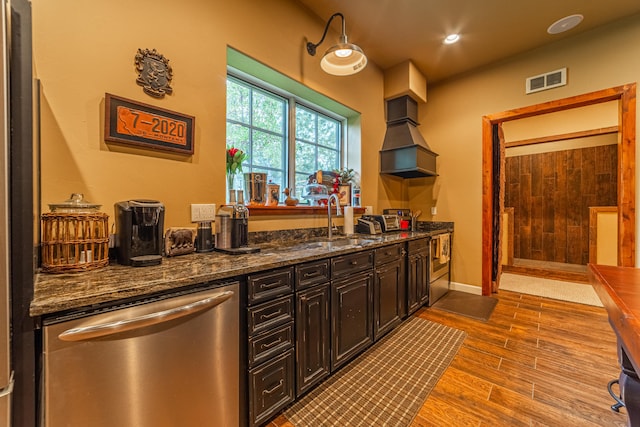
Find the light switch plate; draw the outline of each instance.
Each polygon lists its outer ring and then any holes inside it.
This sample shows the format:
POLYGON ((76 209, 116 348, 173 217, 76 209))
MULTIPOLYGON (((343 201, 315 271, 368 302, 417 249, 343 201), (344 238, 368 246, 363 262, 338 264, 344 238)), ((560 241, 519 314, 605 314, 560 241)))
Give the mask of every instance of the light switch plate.
POLYGON ((216 204, 191 204, 191 222, 209 222, 215 220, 216 204))

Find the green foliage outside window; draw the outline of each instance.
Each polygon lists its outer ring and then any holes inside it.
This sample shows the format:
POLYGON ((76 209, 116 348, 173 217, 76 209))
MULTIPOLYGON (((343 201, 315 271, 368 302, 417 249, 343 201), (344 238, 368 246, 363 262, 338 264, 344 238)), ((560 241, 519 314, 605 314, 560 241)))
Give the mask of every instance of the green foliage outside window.
MULTIPOLYGON (((319 170, 331 171, 341 168, 342 132, 342 125, 340 121, 284 97, 232 76, 227 77, 227 130, 226 143, 227 147, 235 147, 247 153, 248 157, 242 166, 243 172, 265 172, 269 180, 280 185, 281 191, 288 187, 295 187, 295 194, 300 195, 310 176, 319 170), (295 108, 293 123, 288 123, 289 108, 295 108), (293 164, 289 165, 289 150, 293 151, 293 164), (294 135, 293 141, 289 142, 290 133, 294 135)), ((235 188, 242 188, 243 177, 236 177, 240 184, 235 188)), ((300 203, 306 203, 303 198, 300 203)))

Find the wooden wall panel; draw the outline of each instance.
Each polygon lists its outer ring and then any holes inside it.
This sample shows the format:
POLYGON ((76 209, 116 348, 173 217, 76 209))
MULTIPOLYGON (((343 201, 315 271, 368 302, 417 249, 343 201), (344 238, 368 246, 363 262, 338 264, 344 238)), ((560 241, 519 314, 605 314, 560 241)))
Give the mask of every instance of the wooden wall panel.
POLYGON ((514 257, 519 258, 587 265, 589 258, 589 208, 593 206, 609 206, 617 204, 617 145, 607 145, 603 146, 510 157, 506 159, 505 207, 511 207, 514 211, 514 257))

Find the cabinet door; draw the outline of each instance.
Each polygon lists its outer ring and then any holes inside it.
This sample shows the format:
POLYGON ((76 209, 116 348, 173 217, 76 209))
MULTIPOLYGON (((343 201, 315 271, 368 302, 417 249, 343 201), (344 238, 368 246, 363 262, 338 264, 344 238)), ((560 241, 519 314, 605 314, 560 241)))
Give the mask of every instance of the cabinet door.
POLYGON ((418 279, 420 275, 419 268, 420 259, 419 255, 414 254, 409 256, 408 255, 407 280, 407 308, 408 314, 411 314, 419 308, 418 297, 418 279))
POLYGON ((297 381, 296 390, 298 397, 328 375, 330 371, 330 328, 329 305, 329 283, 322 285, 297 293, 296 320, 296 335, 297 381))
POLYGON ((378 339, 401 322, 402 302, 403 291, 401 292, 404 279, 402 264, 402 259, 396 259, 395 261, 388 263, 376 268, 375 272, 374 287, 374 319, 373 328, 374 340, 378 339))
POLYGON ((249 370, 250 398, 250 404, 249 409, 251 426, 261 425, 271 417, 295 399, 294 392, 294 360, 293 349, 290 350, 255 369, 249 370))
POLYGON ((428 303, 429 297, 429 255, 428 251, 418 253, 418 262, 417 289, 417 294, 418 308, 428 303))
POLYGON ((373 342, 372 331, 372 286, 373 280, 371 272, 332 282, 332 342, 331 367, 332 371, 347 362, 361 351, 368 347, 373 342))

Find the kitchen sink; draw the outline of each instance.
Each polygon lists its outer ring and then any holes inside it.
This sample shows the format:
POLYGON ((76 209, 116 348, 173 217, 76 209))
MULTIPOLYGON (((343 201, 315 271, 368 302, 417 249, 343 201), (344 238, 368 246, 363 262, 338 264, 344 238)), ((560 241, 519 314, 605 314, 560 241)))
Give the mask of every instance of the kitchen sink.
POLYGON ((381 238, 355 238, 340 236, 342 237, 335 237, 331 239, 323 238, 302 243, 282 246, 268 250, 268 252, 300 251, 304 250, 321 249, 329 250, 334 249, 351 247, 356 248, 366 246, 381 241, 381 238))

